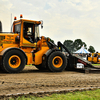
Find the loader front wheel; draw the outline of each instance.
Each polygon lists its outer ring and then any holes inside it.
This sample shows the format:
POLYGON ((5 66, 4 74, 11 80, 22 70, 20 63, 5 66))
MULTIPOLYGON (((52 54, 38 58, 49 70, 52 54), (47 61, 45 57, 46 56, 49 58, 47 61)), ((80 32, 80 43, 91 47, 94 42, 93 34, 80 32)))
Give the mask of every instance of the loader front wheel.
POLYGON ((21 51, 17 50, 12 50, 10 51, 9 51, 4 55, 3 60, 3 68, 5 71, 6 72, 13 73, 17 73, 23 70, 24 66, 25 68, 26 60, 24 55, 21 51))
POLYGON ((63 71, 66 67, 67 63, 67 59, 65 55, 61 52, 60 51, 56 51, 54 52, 49 56, 48 61, 48 69, 53 72, 59 72, 63 71))

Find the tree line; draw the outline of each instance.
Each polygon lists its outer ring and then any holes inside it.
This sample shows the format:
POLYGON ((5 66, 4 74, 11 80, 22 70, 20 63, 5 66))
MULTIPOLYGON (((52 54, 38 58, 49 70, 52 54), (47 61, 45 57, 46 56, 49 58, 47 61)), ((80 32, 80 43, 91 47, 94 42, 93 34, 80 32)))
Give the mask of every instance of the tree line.
MULTIPOLYGON (((90 45, 88 49, 87 46, 87 44, 80 39, 76 39, 75 41, 71 40, 65 40, 63 43, 64 46, 67 47, 68 50, 72 53, 76 52, 78 50, 84 45, 84 48, 88 50, 90 53, 94 53, 95 51, 94 47, 90 45)), ((50 39, 52 43, 53 42, 54 44, 54 40, 50 39)))
POLYGON ((95 51, 95 50, 93 46, 89 46, 89 48, 87 48, 87 44, 80 39, 76 39, 75 41, 69 40, 65 40, 63 44, 66 48, 67 47, 68 50, 72 53, 78 50, 84 45, 84 48, 88 50, 89 52, 94 53, 95 51))

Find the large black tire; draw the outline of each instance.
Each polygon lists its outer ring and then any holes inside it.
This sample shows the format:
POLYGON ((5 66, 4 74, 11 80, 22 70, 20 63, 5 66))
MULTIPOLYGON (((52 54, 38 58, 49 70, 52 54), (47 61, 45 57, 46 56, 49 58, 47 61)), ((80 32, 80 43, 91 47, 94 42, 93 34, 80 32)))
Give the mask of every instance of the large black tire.
POLYGON ((45 66, 44 68, 42 64, 38 65, 36 65, 34 66, 40 70, 46 70, 45 66))
POLYGON ((25 56, 21 51, 17 50, 12 50, 8 51, 4 56, 3 59, 3 66, 2 67, 5 72, 12 73, 17 73, 21 71, 22 71, 25 66, 26 62, 25 56))
POLYGON ((65 69, 65 70, 70 71, 75 71, 77 69, 73 66, 75 66, 74 63, 75 63, 73 58, 71 57, 67 59, 67 65, 65 69))
POLYGON ((5 71, 2 66, 3 66, 2 63, 2 61, 0 61, 0 72, 5 72, 5 71))
POLYGON ((48 59, 48 66, 47 66, 50 71, 53 72, 62 72, 66 67, 67 63, 67 59, 65 55, 61 52, 60 51, 56 51, 52 53, 51 54, 48 59))

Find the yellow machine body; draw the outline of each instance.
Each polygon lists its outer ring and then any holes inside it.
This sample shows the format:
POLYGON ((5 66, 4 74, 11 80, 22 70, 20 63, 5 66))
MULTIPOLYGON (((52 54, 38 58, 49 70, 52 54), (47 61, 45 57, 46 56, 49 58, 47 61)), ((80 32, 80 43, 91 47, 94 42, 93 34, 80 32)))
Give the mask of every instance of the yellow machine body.
MULTIPOLYGON (((13 23, 12 32, 2 32, 2 25, 0 20, 0 71, 4 72, 13 73, 17 73, 23 70, 26 64, 27 65, 33 65, 40 70, 47 70, 47 69, 52 72, 60 72, 66 69, 71 69, 75 70, 74 69, 79 67, 77 63, 82 63, 82 65, 80 68, 82 67, 83 69, 83 65, 84 63, 84 68, 88 66, 87 65, 91 66, 90 62, 85 61, 78 57, 71 54, 69 50, 59 41, 57 44, 57 45, 50 40, 50 39, 43 36, 40 37, 39 34, 39 26, 40 24, 42 28, 43 22, 44 21, 38 21, 22 19, 22 15, 20 20, 15 20, 13 23), (69 54, 67 56, 66 53, 63 53, 63 49, 69 54)), ((93 61, 96 63, 98 60, 95 58, 89 58, 89 61, 93 61)))
POLYGON ((6 53, 5 52, 9 51, 9 49, 17 48, 21 50, 25 53, 27 59, 27 63, 26 63, 27 65, 32 64, 38 65, 42 63, 42 58, 43 54, 49 50, 49 48, 46 42, 46 39, 42 36, 41 40, 38 42, 40 43, 36 42, 38 43, 34 42, 32 43, 26 39, 25 40, 24 34, 24 30, 23 32, 24 28, 24 23, 27 23, 32 24, 33 28, 32 29, 33 34, 35 30, 35 24, 38 25, 42 23, 40 21, 36 21, 30 20, 21 19, 21 20, 14 21, 13 26, 13 33, 0 33, 0 56, 2 56, 6 53), (20 33, 15 33, 15 27, 16 25, 20 25, 21 28, 20 33), (37 50, 37 51, 35 54, 34 52, 35 58, 33 58, 33 54, 34 50, 37 50), (39 50, 36 49, 40 48, 39 50), (41 48, 40 47, 41 45, 41 48))
POLYGON ((96 53, 98 54, 98 57, 94 57, 95 53, 94 54, 93 52, 91 57, 88 57, 88 61, 89 61, 96 64, 96 63, 100 63, 100 53, 96 53))
POLYGON ((60 51, 58 45, 55 45, 55 43, 51 42, 50 39, 43 36, 40 37, 39 34, 39 26, 40 24, 42 28, 43 22, 44 21, 37 21, 31 20, 21 19, 19 20, 15 20, 13 23, 12 32, 8 33, 2 32, 2 28, 0 27, 1 32, 0 35, 0 70, 2 70, 4 72, 13 73, 17 73, 23 70, 26 64, 27 65, 33 65, 40 70, 48 69, 50 71, 55 72, 59 72, 63 71, 66 67, 67 63, 67 59, 66 55, 63 54, 61 50, 60 51))

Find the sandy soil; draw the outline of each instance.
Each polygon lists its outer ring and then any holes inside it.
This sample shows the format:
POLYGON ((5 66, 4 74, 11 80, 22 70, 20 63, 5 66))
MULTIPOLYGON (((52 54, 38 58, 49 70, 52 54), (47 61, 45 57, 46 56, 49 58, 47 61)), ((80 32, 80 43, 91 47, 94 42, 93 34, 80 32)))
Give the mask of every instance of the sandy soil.
POLYGON ((92 73, 86 74, 82 72, 66 71, 55 73, 50 72, 46 71, 40 71, 33 66, 26 66, 24 70, 20 73, 14 74, 10 74, 0 73, 0 94, 2 94, 21 93, 28 92, 33 91, 31 92, 38 91, 44 91, 48 90, 63 89, 71 88, 82 87, 87 87, 100 86, 100 72, 98 73, 92 73))

